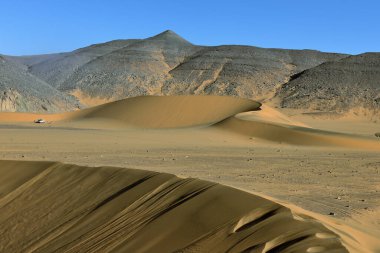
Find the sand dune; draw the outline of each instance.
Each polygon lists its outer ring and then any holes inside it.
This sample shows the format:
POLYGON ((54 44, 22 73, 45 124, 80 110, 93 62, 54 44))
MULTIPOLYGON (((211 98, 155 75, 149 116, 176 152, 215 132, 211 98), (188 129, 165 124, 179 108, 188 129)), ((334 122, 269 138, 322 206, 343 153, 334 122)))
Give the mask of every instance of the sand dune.
POLYGON ((142 96, 121 100, 82 110, 60 114, 51 114, 47 115, 18 113, 0 113, 0 122, 31 122, 37 118, 43 118, 53 122, 56 126, 94 128, 120 128, 155 129, 165 129, 214 126, 212 129, 219 129, 253 138, 280 143, 315 146, 328 145, 370 149, 380 149, 380 144, 377 140, 353 135, 318 130, 310 128, 304 124, 291 119, 272 108, 251 100, 224 96, 142 96))
POLYGON ((380 142, 375 140, 372 138, 366 138, 359 136, 319 130, 315 129, 290 125, 285 125, 276 123, 252 120, 245 120, 235 117, 231 117, 213 126, 216 128, 243 135, 252 138, 256 138, 276 142, 298 145, 317 146, 336 146, 352 148, 359 148, 376 150, 380 150, 380 142))
POLYGON ((181 179, 173 175, 139 170, 105 167, 94 168, 50 162, 30 162, 0 161, 0 244, 0 252, 167 252, 347 252, 338 235, 332 232, 316 220, 306 217, 294 216, 291 210, 272 201, 228 187, 205 181, 189 178, 181 179))
POLYGON ((49 121, 68 121, 70 122, 92 120, 108 120, 111 126, 113 121, 128 127, 151 128, 173 128, 182 127, 205 126, 213 124, 241 112, 250 111, 258 109, 262 104, 251 100, 224 96, 141 96, 112 102, 86 109, 60 114, 42 114, 20 113, 0 113, 0 122, 32 122, 37 118, 43 118, 49 121))
POLYGON ((142 96, 118 101, 102 105, 85 110, 75 116, 75 119, 107 119, 119 122, 133 127, 150 128, 174 128, 181 127, 204 126, 210 125, 225 119, 241 112, 255 110, 259 108, 261 104, 252 100, 223 96, 142 96))
MULTIPOLYGON (((0 252, 273 252, 373 252, 380 243, 371 237, 367 240, 362 239, 368 234, 360 234, 354 229, 343 224, 336 226, 320 218, 270 199, 206 181, 178 177, 164 173, 109 167, 89 167, 50 162, 28 162, 0 161, 0 252)), ((94 165, 112 164, 115 152, 123 154, 118 158, 122 165, 135 159, 134 168, 146 162, 150 167, 152 161, 166 172, 170 166, 182 166, 182 171, 193 170, 192 166, 204 163, 211 168, 211 175, 223 164, 227 169, 229 178, 239 177, 258 185, 267 184, 270 174, 274 179, 277 168, 266 172, 252 177, 250 173, 239 170, 243 163, 252 172, 253 161, 259 165, 262 159, 251 151, 266 141, 307 146, 335 146, 380 150, 380 142, 374 139, 313 129, 291 119, 272 108, 251 100, 219 96, 173 96, 163 97, 147 96, 126 99, 82 110, 60 114, 0 113, 0 124, 5 125, 3 131, 7 144, 3 150, 15 156, 9 159, 48 159, 52 149, 59 155, 54 160, 73 159, 81 160, 83 165, 88 165, 95 156, 103 162, 94 165), (37 118, 45 118, 49 123, 38 125, 32 123, 37 118), (214 145, 229 147, 227 152, 220 154, 214 145), (236 149, 244 155, 222 157, 236 149), (199 147, 211 141, 215 142, 209 148, 199 150, 199 147), (184 149, 179 157, 174 157, 172 152, 177 149, 184 149), (194 150, 200 153, 199 157, 193 156, 194 150), (34 142, 35 146, 24 145, 28 142, 34 142), (158 148, 165 149, 164 153, 157 152, 158 148), (61 146, 70 147, 61 152, 61 146), (135 149, 141 149, 138 157, 135 149), (215 166, 208 165, 211 160, 215 166)), ((370 173, 376 172, 376 157, 364 164, 370 173)), ((316 184, 325 182, 322 176, 309 180, 310 174, 305 173, 309 182, 316 184)), ((298 180, 293 174, 298 172, 288 169, 292 184, 298 180)), ((338 174, 331 172, 330 176, 345 175, 355 170, 338 174)), ((270 186, 284 188, 280 172, 280 185, 270 186)), ((265 166, 269 164, 268 153, 265 157, 265 166)), ((199 171, 191 176, 199 177, 199 171)), ((349 174, 356 177, 361 174, 349 174)))

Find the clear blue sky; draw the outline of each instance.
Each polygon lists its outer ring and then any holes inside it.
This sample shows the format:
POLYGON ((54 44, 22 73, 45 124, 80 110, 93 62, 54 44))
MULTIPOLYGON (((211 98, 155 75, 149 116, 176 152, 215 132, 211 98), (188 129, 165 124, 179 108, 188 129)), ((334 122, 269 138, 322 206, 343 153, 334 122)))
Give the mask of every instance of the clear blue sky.
POLYGON ((68 51, 91 44, 124 38, 142 38, 149 37, 168 29, 172 30, 193 43, 204 45, 239 44, 267 47, 301 49, 314 49, 325 51, 356 54, 368 51, 380 51, 380 1, 374 0, 247 0, 201 0, 182 1, 112 0, 0 0, 0 53, 14 55, 36 54, 68 51))

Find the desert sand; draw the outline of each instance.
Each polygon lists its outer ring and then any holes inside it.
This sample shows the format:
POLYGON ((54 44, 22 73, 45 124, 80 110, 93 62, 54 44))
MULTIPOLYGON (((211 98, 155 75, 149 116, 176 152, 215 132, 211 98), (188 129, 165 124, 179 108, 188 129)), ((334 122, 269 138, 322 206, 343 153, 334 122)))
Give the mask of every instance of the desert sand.
POLYGON ((6 235, 0 239, 2 252, 173 252, 243 252, 247 251, 274 252, 346 252, 337 235, 313 219, 296 217, 289 209, 268 200, 240 191, 213 183, 190 178, 182 179, 169 174, 137 170, 108 167, 93 168, 46 162, 23 162, 1 161, 1 168, 1 234, 6 235))
POLYGON ((148 96, 127 99, 69 113, 55 114, 0 113, 0 170, 1 176, 0 201, 2 233, 8 235, 0 239, 1 252, 50 252, 54 250, 66 252, 102 252, 107 251, 132 252, 261 252, 375 252, 380 250, 380 158, 380 140, 368 132, 338 131, 347 124, 336 122, 333 128, 328 128, 328 120, 321 131, 315 128, 313 118, 289 113, 287 116, 275 109, 252 100, 217 96, 182 96, 162 97, 148 96), (49 123, 37 125, 32 122, 37 118, 45 118, 49 123))

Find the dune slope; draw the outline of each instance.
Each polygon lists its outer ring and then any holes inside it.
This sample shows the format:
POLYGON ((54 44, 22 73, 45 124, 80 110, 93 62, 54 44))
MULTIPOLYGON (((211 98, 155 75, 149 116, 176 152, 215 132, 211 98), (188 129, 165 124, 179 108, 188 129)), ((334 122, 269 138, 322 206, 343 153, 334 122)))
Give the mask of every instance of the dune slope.
POLYGON ((118 101, 95 107, 88 109, 76 114, 73 118, 78 120, 89 119, 107 119, 120 122, 130 126, 146 128, 166 128, 187 127, 213 124, 241 112, 255 110, 259 108, 261 104, 252 100, 223 96, 142 96, 118 101))
POLYGON ((331 146, 344 147, 360 149, 380 150, 380 142, 373 138, 369 138, 361 136, 320 130, 294 125, 288 125, 256 120, 246 120, 235 117, 231 117, 214 125, 213 127, 235 133, 252 138, 256 138, 274 142, 284 143, 296 145, 317 146, 331 146))
POLYGON ((315 220, 306 217, 296 218, 289 209, 266 199, 231 188, 205 181, 190 178, 181 179, 173 175, 139 170, 105 167, 92 168, 51 162, 30 162, 0 161, 0 240, 0 252, 170 252, 347 252, 338 236, 315 220))

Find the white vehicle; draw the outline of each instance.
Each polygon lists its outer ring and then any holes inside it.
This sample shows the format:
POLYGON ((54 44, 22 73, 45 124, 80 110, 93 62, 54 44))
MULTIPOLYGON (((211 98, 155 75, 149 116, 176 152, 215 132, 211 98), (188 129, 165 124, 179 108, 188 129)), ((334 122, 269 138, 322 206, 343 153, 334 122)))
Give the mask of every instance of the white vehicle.
POLYGON ((43 119, 38 119, 33 122, 35 123, 45 123, 47 122, 43 119))

